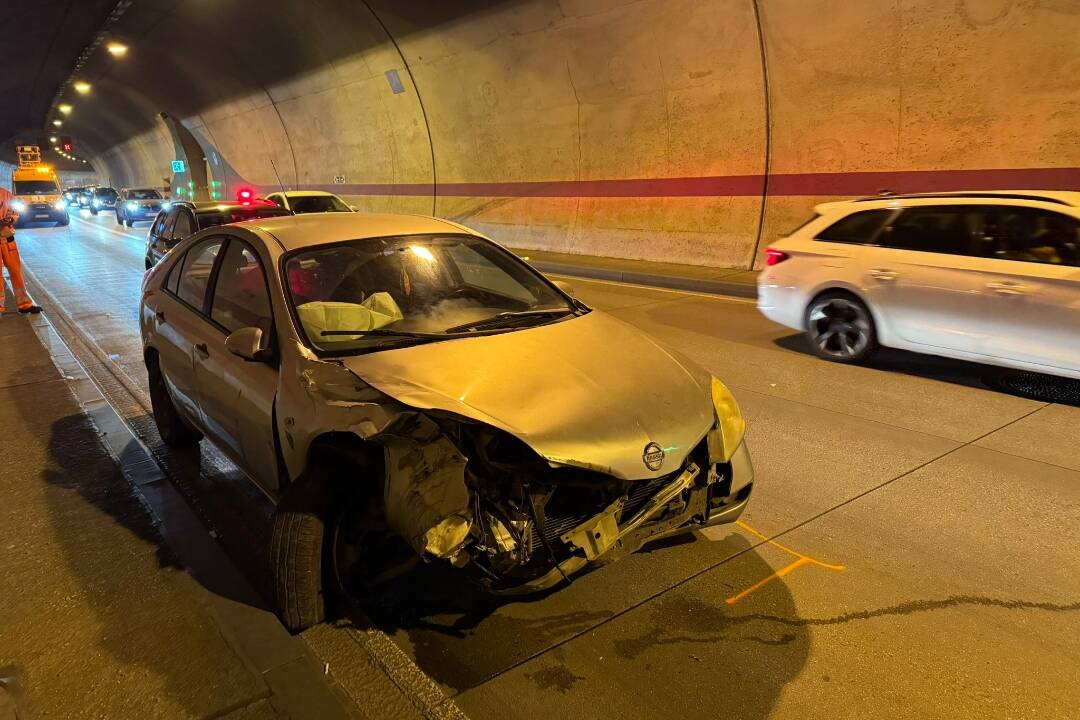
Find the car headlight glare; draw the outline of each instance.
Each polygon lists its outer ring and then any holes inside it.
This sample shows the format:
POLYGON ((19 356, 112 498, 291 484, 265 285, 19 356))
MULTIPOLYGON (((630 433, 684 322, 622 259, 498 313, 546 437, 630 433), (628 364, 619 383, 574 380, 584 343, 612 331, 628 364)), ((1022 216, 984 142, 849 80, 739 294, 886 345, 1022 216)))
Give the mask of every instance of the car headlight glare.
POLYGON ((136 210, 138 207, 137 203, 133 202, 128 202, 126 205, 127 209, 132 210, 136 210))
POLYGON ((741 443, 745 432, 746 424, 736 400, 728 388, 714 376, 711 383, 711 393, 714 407, 718 420, 716 428, 709 434, 709 450, 713 460, 720 462, 728 462, 741 443))
POLYGON ((65 210, 67 206, 66 202, 63 200, 57 200, 52 206, 57 210, 65 210))
POLYGON ((93 201, 93 205, 97 207, 100 207, 102 203, 103 202, 99 199, 94 199, 93 201))
POLYGON ((20 214, 26 212, 27 207, 24 201, 18 200, 14 200, 11 204, 11 209, 15 212, 20 214))

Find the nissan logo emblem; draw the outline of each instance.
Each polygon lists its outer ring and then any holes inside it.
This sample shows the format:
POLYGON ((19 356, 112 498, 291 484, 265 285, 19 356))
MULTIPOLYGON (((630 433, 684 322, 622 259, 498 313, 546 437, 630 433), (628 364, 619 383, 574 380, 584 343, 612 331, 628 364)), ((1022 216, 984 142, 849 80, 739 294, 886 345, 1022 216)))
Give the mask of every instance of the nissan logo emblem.
POLYGON ((660 469, 664 463, 665 455, 664 451, 656 442, 650 442, 645 446, 642 458, 645 465, 648 469, 655 471, 660 469))

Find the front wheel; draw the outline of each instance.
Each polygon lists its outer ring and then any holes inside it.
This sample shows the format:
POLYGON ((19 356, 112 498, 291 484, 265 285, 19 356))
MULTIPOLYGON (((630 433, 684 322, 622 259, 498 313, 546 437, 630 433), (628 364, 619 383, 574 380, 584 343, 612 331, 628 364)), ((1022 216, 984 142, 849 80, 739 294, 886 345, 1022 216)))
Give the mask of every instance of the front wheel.
POLYGON ((187 424, 174 406, 156 356, 148 364, 148 377, 153 417, 160 436, 166 445, 178 449, 187 449, 196 445, 202 438, 202 434, 187 424))
POLYGON ((298 632, 323 621, 326 615, 326 602, 323 591, 324 561, 324 542, 327 535, 327 505, 324 496, 324 484, 319 477, 303 477, 285 493, 275 512, 271 540, 270 558, 276 608, 283 623, 291 632, 298 632))
POLYGON ((133 227, 134 221, 130 219, 126 219, 125 222, 126 226, 130 228, 133 227))
POLYGON ((851 294, 840 292, 826 292, 814 299, 808 308, 806 315, 807 334, 815 353, 822 358, 841 363, 861 363, 870 357, 877 348, 876 331, 872 317, 866 305, 851 294))
POLYGON ((65 217, 55 223, 57 227, 65 227, 69 225, 69 219, 65 214, 65 217))
POLYGON ((116 215, 116 223, 119 225, 123 226, 124 222, 119 212, 117 212, 116 215))

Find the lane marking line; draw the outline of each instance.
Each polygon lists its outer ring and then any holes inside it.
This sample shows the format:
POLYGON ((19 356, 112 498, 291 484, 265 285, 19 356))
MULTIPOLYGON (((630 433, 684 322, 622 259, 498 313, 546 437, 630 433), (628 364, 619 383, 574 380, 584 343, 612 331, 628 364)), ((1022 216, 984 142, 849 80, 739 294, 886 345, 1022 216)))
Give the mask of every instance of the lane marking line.
POLYGON ((73 216, 71 219, 90 227, 99 230, 112 233, 126 238, 139 240, 143 240, 146 238, 135 235, 132 235, 125 232, 108 227, 99 225, 83 218, 73 216))
POLYGON ((795 561, 785 566, 733 596, 726 598, 725 604, 732 605, 747 597, 770 582, 785 577, 801 567, 809 565, 813 565, 837 572, 844 571, 847 566, 826 563, 798 552, 766 536, 742 520, 736 520, 735 525, 759 538, 765 542, 795 557, 795 561))

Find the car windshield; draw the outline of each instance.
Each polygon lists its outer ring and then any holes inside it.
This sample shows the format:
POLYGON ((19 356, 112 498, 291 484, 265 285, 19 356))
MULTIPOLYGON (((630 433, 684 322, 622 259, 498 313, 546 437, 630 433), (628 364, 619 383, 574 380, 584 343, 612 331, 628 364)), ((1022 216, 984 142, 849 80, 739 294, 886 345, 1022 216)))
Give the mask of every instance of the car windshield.
POLYGON ((151 189, 139 189, 137 190, 130 190, 128 193, 128 199, 137 200, 161 199, 161 195, 158 191, 151 189))
POLYGON ((111 188, 98 188, 94 191, 95 197, 101 197, 114 198, 118 195, 115 190, 111 188))
POLYGON ((274 206, 225 207, 216 212, 206 212, 198 214, 198 224, 200 229, 255 219, 285 216, 293 214, 287 210, 274 206))
POLYGON ((24 181, 14 181, 14 195, 32 195, 51 194, 58 193, 58 189, 55 181, 49 180, 24 180, 24 181))
POLYGON ((352 241, 298 252, 284 263, 285 283, 299 323, 311 347, 324 352, 348 354, 420 339, 431 340, 483 331, 499 331, 556 320, 576 311, 562 295, 518 259, 492 243, 471 235, 417 235, 352 241))
POLYGON ((289 202, 291 210, 297 214, 328 212, 351 212, 350 208, 335 196, 300 196, 298 197, 290 197, 289 202))

